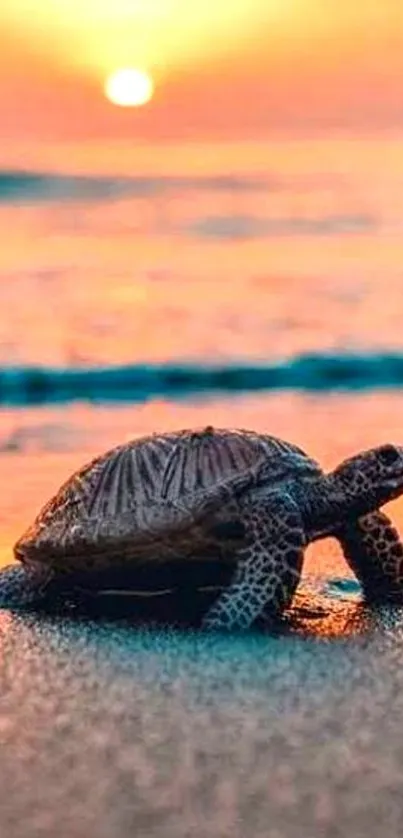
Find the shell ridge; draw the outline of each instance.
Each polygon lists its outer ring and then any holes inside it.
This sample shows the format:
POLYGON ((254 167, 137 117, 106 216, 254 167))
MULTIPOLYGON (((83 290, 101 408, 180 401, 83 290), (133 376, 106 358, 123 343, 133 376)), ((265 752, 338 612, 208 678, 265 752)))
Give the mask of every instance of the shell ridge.
MULTIPOLYGON (((87 506, 87 511, 89 518, 103 514, 105 497, 108 498, 111 475, 117 459, 119 455, 117 454, 115 458, 106 459, 95 476, 95 480, 91 479, 94 475, 90 476, 90 491, 87 506)), ((83 489, 87 488, 84 482, 83 489)))
POLYGON ((171 451, 163 471, 161 483, 160 496, 163 499, 168 499, 175 486, 175 478, 177 481, 179 476, 184 475, 184 466, 186 462, 186 448, 183 444, 181 439, 174 446, 172 451, 171 451))

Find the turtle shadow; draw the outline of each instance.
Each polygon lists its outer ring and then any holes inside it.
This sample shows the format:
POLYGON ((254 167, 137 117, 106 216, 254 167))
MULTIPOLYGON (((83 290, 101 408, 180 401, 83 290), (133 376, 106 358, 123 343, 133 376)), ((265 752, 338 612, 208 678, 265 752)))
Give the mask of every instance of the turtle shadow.
MULTIPOLYGON (((297 635, 304 638, 328 639, 346 638, 371 634, 380 629, 403 624, 403 603, 382 604, 366 600, 358 583, 349 578, 317 578, 304 580, 297 592, 290 607, 277 619, 259 618, 251 630, 255 634, 282 637, 297 635)), ((98 623, 122 625, 135 629, 168 630, 203 633, 202 618, 220 591, 218 587, 190 593, 180 589, 157 593, 144 592, 128 593, 120 591, 101 595, 85 591, 76 591, 66 596, 52 596, 28 610, 38 615, 49 616, 79 623, 98 623)))

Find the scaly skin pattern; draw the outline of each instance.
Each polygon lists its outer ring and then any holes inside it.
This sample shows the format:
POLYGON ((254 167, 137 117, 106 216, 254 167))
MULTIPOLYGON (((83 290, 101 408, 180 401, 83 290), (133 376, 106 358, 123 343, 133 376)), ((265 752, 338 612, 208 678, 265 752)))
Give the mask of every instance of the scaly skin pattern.
POLYGON ((274 617, 280 614, 290 602, 298 584, 302 565, 305 540, 301 516, 297 506, 289 496, 269 493, 262 497, 245 499, 240 509, 241 519, 245 527, 246 543, 239 548, 237 555, 236 569, 233 580, 225 591, 218 598, 203 619, 203 627, 210 630, 232 630, 247 629, 270 605, 270 614, 274 617))
POLYGON ((403 545, 396 529, 386 514, 379 511, 360 518, 357 522, 350 523, 341 530, 338 535, 346 560, 362 585, 367 601, 403 600, 403 545))
POLYGON ((344 516, 344 523, 334 532, 340 543, 346 560, 362 585, 365 597, 372 602, 394 600, 403 601, 403 547, 399 534, 387 515, 376 507, 402 494, 402 449, 391 445, 385 445, 370 451, 357 455, 337 468, 330 476, 330 481, 343 495, 356 515, 348 514, 344 516), (369 510, 367 514, 363 514, 365 501, 369 510))

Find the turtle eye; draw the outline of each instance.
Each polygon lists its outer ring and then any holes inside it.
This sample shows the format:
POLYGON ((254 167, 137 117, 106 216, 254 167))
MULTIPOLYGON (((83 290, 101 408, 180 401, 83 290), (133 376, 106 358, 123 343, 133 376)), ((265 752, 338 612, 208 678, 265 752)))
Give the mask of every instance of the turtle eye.
POLYGON ((399 452, 395 446, 389 444, 382 447, 379 452, 380 457, 383 464, 387 466, 393 465, 399 458, 400 456, 399 452))

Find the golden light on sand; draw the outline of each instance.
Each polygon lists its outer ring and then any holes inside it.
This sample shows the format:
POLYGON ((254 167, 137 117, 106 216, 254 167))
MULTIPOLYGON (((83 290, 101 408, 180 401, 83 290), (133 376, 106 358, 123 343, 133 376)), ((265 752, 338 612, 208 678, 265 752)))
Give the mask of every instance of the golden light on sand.
POLYGON ((121 68, 114 72, 106 79, 105 86, 105 94, 109 101, 118 106, 125 107, 134 107, 143 105, 151 100, 154 90, 153 82, 150 76, 144 71, 132 68, 121 68))

